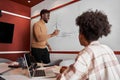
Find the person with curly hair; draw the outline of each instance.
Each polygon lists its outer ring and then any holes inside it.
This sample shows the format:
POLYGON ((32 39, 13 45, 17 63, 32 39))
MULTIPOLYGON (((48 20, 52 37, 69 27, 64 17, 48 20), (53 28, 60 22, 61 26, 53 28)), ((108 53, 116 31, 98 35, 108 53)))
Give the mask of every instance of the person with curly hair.
POLYGON ((71 64, 68 68, 57 77, 57 80, 120 80, 120 65, 112 49, 107 46, 108 45, 102 44, 98 41, 100 37, 101 39, 103 35, 104 36, 107 36, 110 32, 111 25, 108 20, 107 15, 100 11, 96 10, 97 11, 88 10, 81 15, 76 18, 76 23, 79 27, 79 40, 80 44, 84 46, 84 49, 81 50, 76 59, 75 63, 71 64))

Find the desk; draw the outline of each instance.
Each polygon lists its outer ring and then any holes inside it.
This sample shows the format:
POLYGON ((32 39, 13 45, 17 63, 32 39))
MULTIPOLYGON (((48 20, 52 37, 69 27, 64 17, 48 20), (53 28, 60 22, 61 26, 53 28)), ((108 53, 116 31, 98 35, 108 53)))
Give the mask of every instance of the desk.
MULTIPOLYGON (((16 68, 8 71, 8 72, 5 73, 3 75, 1 75, 2 77, 5 78, 6 80, 56 80, 56 78, 40 78, 40 77, 33 77, 33 78, 30 78, 28 77, 27 70, 24 69, 24 70, 22 68, 16 68)), ((0 71, 1 71, 1 68, 3 72, 4 70, 10 69, 10 68, 8 68, 8 64, 7 63, 0 63, 0 65, 1 67, 0 67, 0 71), (3 70, 3 69, 5 69, 3 70), (4 68, 3 67, 4 67, 4 68)), ((54 72, 57 72, 57 74, 60 68, 57 66, 48 67, 53 70, 54 72)))

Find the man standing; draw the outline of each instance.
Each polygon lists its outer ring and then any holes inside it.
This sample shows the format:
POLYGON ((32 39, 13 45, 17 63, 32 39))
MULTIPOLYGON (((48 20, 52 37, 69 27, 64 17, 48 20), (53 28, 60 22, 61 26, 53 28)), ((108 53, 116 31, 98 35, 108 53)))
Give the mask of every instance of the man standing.
POLYGON ((32 46, 31 50, 32 54, 37 62, 50 63, 50 59, 48 49, 47 51, 47 46, 50 51, 51 49, 51 48, 47 41, 48 39, 57 35, 58 35, 59 31, 60 30, 56 30, 51 34, 47 34, 47 28, 45 24, 46 23, 48 22, 50 15, 50 11, 46 10, 48 9, 43 9, 42 11, 41 9, 40 15, 41 19, 37 22, 34 24, 33 29, 33 35, 32 42, 32 46))

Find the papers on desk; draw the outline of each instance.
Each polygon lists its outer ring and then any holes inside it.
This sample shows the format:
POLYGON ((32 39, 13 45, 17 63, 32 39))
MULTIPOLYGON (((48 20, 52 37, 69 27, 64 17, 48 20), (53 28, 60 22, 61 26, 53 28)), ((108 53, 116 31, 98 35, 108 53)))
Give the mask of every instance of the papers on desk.
POLYGON ((48 67, 45 69, 50 69, 55 73, 60 73, 61 66, 50 66, 52 67, 48 67))
POLYGON ((0 63, 0 74, 8 71, 12 69, 10 68, 9 68, 7 63, 0 63))
POLYGON ((42 66, 41 65, 43 66, 39 68, 51 69, 53 69, 51 70, 55 73, 60 73, 61 66, 55 66, 57 65, 52 66, 48 66, 48 64, 45 64, 37 63, 38 66, 42 66), (45 66, 45 67, 44 68, 44 66, 45 66), (49 67, 46 67, 47 66, 49 67))
MULTIPOLYGON (((9 71, 7 75, 7 73, 2 75, 1 76, 7 80, 56 80, 56 78, 42 78, 38 77, 34 78, 36 77, 32 78, 27 77, 29 76, 24 75, 22 71, 21 70, 23 69, 19 68, 16 68, 18 69, 11 70, 10 73, 9 71), (16 74, 16 72, 17 72, 17 73, 16 74), (18 73, 19 73, 19 74, 18 75, 18 73)), ((7 63, 0 63, 0 73, 10 70, 11 68, 8 67, 9 64, 7 63)), ((51 69, 54 71, 52 72, 59 73, 59 71, 60 67, 58 66, 53 66, 49 67, 42 67, 47 69, 51 69)))
POLYGON ((56 78, 43 78, 37 77, 33 77, 30 79, 28 80, 56 80, 56 78))
POLYGON ((2 75, 3 78, 7 80, 31 80, 31 79, 23 75, 2 75))
POLYGON ((3 75, 2 77, 7 80, 56 80, 56 78, 44 78, 36 77, 30 78, 26 76, 22 75, 3 75))

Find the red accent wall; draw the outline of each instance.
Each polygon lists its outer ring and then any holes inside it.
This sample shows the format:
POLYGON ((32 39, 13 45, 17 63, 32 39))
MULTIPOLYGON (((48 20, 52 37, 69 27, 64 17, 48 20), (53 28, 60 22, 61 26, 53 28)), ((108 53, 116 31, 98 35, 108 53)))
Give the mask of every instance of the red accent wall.
POLYGON ((8 0, 0 0, 0 10, 3 10, 14 13, 19 14, 21 15, 30 17, 30 8, 25 6, 12 1, 8 0))
POLYGON ((2 54, 1 53, 0 58, 10 59, 8 60, 16 61, 19 57, 23 57, 24 54, 19 53, 13 54, 15 53, 11 54, 2 54))
MULTIPOLYGON (((10 44, 0 43, 0 51, 29 51, 30 49, 30 19, 26 19, 21 17, 10 15, 11 14, 2 13, 2 17, 0 17, 0 21, 5 22, 11 23, 16 25, 14 27, 13 42, 10 44)), ((10 12, 21 15, 29 17, 30 15, 30 8, 19 4, 11 1, 9 0, 0 0, 0 10, 4 10, 5 11, 10 12)), ((1 54, 0 56, 1 58, 1 54)))

